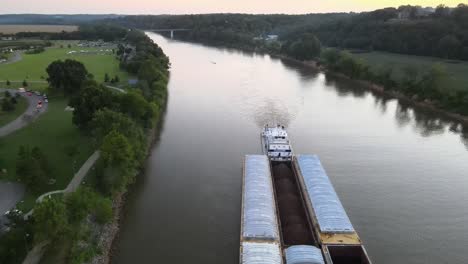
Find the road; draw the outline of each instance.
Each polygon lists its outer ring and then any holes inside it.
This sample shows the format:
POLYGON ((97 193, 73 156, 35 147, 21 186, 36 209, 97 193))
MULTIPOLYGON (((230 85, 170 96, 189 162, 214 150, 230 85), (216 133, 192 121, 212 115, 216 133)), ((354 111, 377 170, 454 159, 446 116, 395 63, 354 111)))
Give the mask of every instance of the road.
MULTIPOLYGON (((16 119, 0 128, 0 137, 6 136, 24 127, 35 120, 38 117, 47 111, 48 106, 47 102, 43 104, 43 108, 38 112, 36 112, 36 106, 39 100, 43 100, 42 96, 38 96, 33 93, 30 97, 25 93, 20 93, 23 97, 27 99, 29 105, 26 111, 16 119)), ((18 91, 14 89, 4 89, 0 88, 0 92, 9 91, 13 94, 18 91)))
POLYGON ((24 186, 22 184, 9 182, 4 182, 0 181, 0 235, 5 227, 3 223, 6 223, 6 218, 4 215, 4 213, 14 207, 22 198, 24 194, 25 190, 24 186))

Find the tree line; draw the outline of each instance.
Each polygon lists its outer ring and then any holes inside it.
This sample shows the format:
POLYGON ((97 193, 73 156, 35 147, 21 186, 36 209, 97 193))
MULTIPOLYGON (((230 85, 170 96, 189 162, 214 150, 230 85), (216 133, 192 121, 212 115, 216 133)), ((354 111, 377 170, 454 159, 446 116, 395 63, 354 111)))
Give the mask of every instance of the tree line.
POLYGON ((170 16, 166 15, 154 16, 127 16, 108 20, 127 27, 148 29, 163 28, 185 28, 191 31, 177 32, 174 37, 181 39, 250 50, 278 50, 275 46, 269 47, 271 43, 262 42, 261 37, 270 34, 278 35, 281 43, 298 41, 306 32, 315 35, 324 46, 345 49, 378 50, 406 54, 432 56, 450 59, 468 60, 468 5, 461 4, 454 8, 449 8, 443 5, 438 6, 433 14, 421 16, 417 13, 419 7, 411 6, 402 6, 398 8, 388 8, 355 14, 351 13, 312 14, 302 15, 255 15, 233 14, 186 15, 170 16), (402 18, 402 14, 407 13, 407 17, 402 18))

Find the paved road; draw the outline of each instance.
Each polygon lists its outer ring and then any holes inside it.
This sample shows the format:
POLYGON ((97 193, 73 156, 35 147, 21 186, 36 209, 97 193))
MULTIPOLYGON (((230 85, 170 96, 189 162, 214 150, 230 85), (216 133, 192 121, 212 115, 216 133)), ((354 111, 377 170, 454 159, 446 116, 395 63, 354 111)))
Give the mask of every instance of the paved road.
POLYGON ((61 193, 70 193, 76 191, 76 190, 80 185, 83 179, 87 174, 94 164, 99 158, 101 153, 97 150, 91 155, 81 167, 77 173, 74 176, 68 185, 64 190, 59 190, 53 191, 43 194, 39 197, 37 198, 36 202, 42 202, 42 200, 46 197, 50 195, 61 193))
POLYGON ((127 93, 125 90, 114 86, 106 85, 107 88, 117 91, 121 93, 127 93))
POLYGON ((7 220, 4 213, 14 207, 22 198, 24 194, 25 190, 24 186, 22 184, 9 182, 0 182, 0 234, 5 227, 4 224, 7 220))
MULTIPOLYGON (((38 112, 36 112, 36 106, 39 100, 43 100, 41 96, 36 96, 38 95, 33 94, 29 96, 25 93, 21 93, 21 97, 22 96, 27 99, 29 105, 26 111, 16 119, 0 128, 0 137, 8 135, 24 127, 32 122, 39 116, 46 112, 48 107, 48 103, 45 103, 42 109, 38 112)), ((14 89, 4 89, 0 88, 0 92, 5 92, 3 91, 9 90, 13 94, 18 91, 14 89)))
POLYGON ((0 64, 1 65, 11 64, 19 61, 22 60, 22 52, 20 51, 16 51, 9 59, 7 62, 4 62, 0 64))

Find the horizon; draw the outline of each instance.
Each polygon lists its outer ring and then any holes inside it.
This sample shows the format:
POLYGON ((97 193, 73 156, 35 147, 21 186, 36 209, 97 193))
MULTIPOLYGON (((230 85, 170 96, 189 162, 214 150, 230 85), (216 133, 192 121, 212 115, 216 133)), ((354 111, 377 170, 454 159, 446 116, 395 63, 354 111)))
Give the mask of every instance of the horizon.
POLYGON ((7 0, 0 8, 0 15, 179 15, 233 13, 252 14, 276 14, 295 15, 319 13, 355 13, 372 11, 378 9, 390 7, 396 7, 409 4, 414 6, 418 5, 424 7, 435 7, 441 4, 451 7, 455 7, 462 2, 461 0, 451 1, 418 0, 412 1, 403 1, 399 0, 395 1, 387 0, 373 1, 369 0, 337 1, 338 2, 315 4, 309 0, 295 0, 295 4, 285 4, 284 2, 275 0, 271 1, 266 5, 260 0, 241 0, 234 2, 227 0, 198 0, 197 2, 185 0, 161 0, 155 3, 150 0, 136 0, 131 3, 120 1, 102 0, 104 1, 95 2, 88 0, 74 0, 70 1, 66 4, 59 0, 44 0, 39 3, 29 0, 7 0), (121 11, 126 9, 126 13, 121 11))

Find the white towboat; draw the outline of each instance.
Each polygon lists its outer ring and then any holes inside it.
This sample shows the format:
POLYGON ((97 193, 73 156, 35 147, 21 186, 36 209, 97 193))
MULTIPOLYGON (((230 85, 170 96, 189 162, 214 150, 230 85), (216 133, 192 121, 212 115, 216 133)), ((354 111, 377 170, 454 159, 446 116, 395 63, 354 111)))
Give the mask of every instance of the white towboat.
POLYGON ((284 126, 277 125, 276 127, 269 127, 267 124, 263 129, 261 133, 262 143, 262 147, 264 154, 268 156, 271 161, 292 161, 292 148, 289 142, 288 135, 284 127, 284 126))

